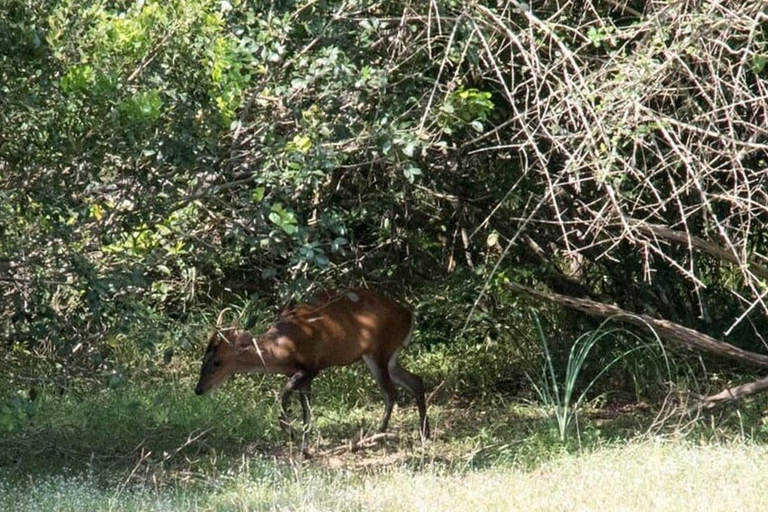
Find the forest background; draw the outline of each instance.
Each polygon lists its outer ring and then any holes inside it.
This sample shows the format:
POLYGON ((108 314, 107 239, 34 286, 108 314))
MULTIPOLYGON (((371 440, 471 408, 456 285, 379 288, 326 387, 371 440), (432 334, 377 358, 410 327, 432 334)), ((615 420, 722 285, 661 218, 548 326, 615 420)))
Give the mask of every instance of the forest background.
MULTIPOLYGON (((8 434, 0 465, 25 474, 54 456, 77 468, 90 454, 92 467, 117 467, 118 482, 165 474, 169 463, 182 475, 180 454, 194 448, 197 462, 221 451, 231 457, 269 430, 276 415, 263 403, 255 419, 237 416, 242 430, 216 439, 206 418, 280 385, 240 381, 208 403, 189 398, 206 338, 220 309, 232 307, 243 325, 262 330, 283 306, 332 288, 375 287, 412 306, 419 322, 408 363, 427 379, 443 438, 477 440, 477 431, 454 429, 450 411, 467 409, 466 428, 486 413, 508 429, 477 441, 482 458, 531 461, 544 446, 582 446, 585 440, 629 436, 659 425, 697 424, 703 411, 766 388, 768 305, 768 15, 764 1, 459 1, 147 1, 1 0, 0 17, 0 429, 8 434), (119 429, 124 413, 139 421, 126 427, 124 446, 111 458, 108 434, 78 442, 85 431, 119 429), (527 452, 515 444, 525 402, 540 412, 527 433, 541 434, 527 452), (584 407, 610 413, 614 431, 601 434, 600 420, 577 414, 584 407), (74 419, 85 404, 97 411, 90 425, 74 419), (142 430, 158 444, 150 451, 142 430)), ((316 441, 320 451, 374 421, 346 414, 379 398, 364 370, 352 368, 330 374, 318 408, 328 439, 316 441)), ((715 411, 724 424, 764 436, 762 401, 715 411)), ((409 432, 416 419, 404 408, 399 428, 409 432)), ((280 444, 276 431, 258 450, 280 444)))

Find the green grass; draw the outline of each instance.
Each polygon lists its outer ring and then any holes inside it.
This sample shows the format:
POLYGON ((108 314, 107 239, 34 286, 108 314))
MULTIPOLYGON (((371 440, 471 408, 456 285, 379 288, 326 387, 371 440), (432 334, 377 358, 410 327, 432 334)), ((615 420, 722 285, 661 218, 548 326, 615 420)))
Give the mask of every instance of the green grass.
POLYGON ((659 510, 752 511, 764 510, 768 492, 763 484, 763 476, 768 469, 768 448, 747 444, 704 446, 647 441, 627 445, 602 448, 583 455, 571 454, 559 456, 530 470, 514 467, 502 467, 464 471, 450 471, 435 465, 416 470, 401 464, 371 469, 326 469, 320 461, 304 467, 257 460, 252 464, 245 459, 229 472, 195 485, 157 488, 149 482, 128 486, 105 486, 93 475, 66 475, 33 477, 24 482, 9 483, 0 481, 0 508, 4 510, 73 510, 317 510, 340 511, 352 510, 391 511, 414 510, 434 511, 495 510, 659 510))
POLYGON ((763 402, 754 401, 738 409, 725 409, 697 421, 654 426, 655 407, 592 402, 579 414, 576 432, 563 443, 549 409, 489 389, 473 395, 462 393, 458 380, 444 385, 431 395, 429 412, 435 439, 422 445, 417 432, 417 413, 410 398, 402 395, 390 426, 391 437, 363 450, 351 450, 351 443, 375 432, 384 406, 378 390, 362 367, 324 373, 314 386, 314 431, 309 446, 315 457, 307 461, 285 440, 277 425, 277 400, 282 378, 252 376, 236 378, 211 396, 199 397, 192 392, 197 362, 183 361, 165 369, 162 377, 129 379, 115 388, 71 389, 62 395, 52 389, 40 389, 34 401, 5 394, 0 405, 17 413, 0 436, 0 510, 493 510, 674 510, 758 510, 767 498, 757 480, 768 467, 768 454, 760 445, 768 439, 763 402))

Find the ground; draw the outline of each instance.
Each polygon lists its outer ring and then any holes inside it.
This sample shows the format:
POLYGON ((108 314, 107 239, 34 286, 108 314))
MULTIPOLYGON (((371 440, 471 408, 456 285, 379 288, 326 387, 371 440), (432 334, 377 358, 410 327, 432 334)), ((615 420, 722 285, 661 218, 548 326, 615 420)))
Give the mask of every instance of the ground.
POLYGON ((328 395, 335 383, 316 389, 313 432, 308 444, 312 457, 306 457, 284 438, 277 425, 276 386, 272 380, 240 380, 210 397, 195 397, 186 380, 143 382, 91 393, 41 394, 27 412, 27 417, 0 439, 0 510, 562 510, 763 510, 767 493, 759 480, 768 468, 760 403, 697 419, 675 420, 653 405, 599 401, 585 409, 567 439, 562 442, 546 408, 509 396, 490 394, 469 398, 433 397, 430 409, 434 438, 423 444, 417 433, 417 411, 406 397, 400 397, 388 435, 358 444, 373 435, 384 405, 375 392, 328 395))

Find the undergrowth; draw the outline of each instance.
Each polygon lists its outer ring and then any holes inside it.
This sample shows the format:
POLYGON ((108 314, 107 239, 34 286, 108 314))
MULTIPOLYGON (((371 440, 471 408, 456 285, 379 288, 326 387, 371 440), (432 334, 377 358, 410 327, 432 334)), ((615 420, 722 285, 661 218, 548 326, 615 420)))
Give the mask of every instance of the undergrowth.
MULTIPOLYGON (((603 453, 620 465, 618 454, 629 453, 630 464, 644 467, 646 457, 662 457, 655 446, 672 444, 673 471, 684 471, 687 456, 700 457, 697 445, 728 445, 736 441, 745 465, 757 455, 753 448, 768 440, 766 402, 758 399, 701 416, 681 415, 686 394, 668 392, 667 396, 641 393, 658 373, 651 372, 642 387, 614 385, 625 370, 650 365, 638 356, 625 357, 585 395, 601 368, 600 357, 615 360, 615 353, 597 350, 580 362, 584 374, 569 384, 580 399, 572 414, 573 435, 564 436, 550 403, 541 402, 517 362, 524 360, 520 345, 485 339, 479 342, 424 346, 417 342, 402 353, 404 366, 423 376, 428 385, 429 413, 434 439, 422 444, 417 431, 417 415, 411 396, 401 392, 387 436, 370 443, 358 443, 374 434, 384 407, 379 391, 363 364, 325 371, 313 385, 313 431, 308 443, 311 459, 301 454, 297 446, 289 444, 278 427, 278 396, 284 382, 282 376, 238 375, 208 397, 195 396, 193 390, 199 368, 200 343, 178 348, 171 358, 163 351, 124 358, 117 380, 107 373, 61 385, 61 381, 37 379, 27 387, 18 372, 13 386, 0 390, 0 430, 0 509, 17 510, 261 510, 292 509, 315 510, 458 510, 455 504, 444 503, 439 491, 446 486, 468 499, 492 505, 491 495, 501 499, 505 486, 528 482, 538 473, 551 486, 558 487, 549 475, 579 467, 591 472, 590 462, 603 453), (404 493, 376 501, 377 492, 389 492, 410 481, 404 493), (483 491, 470 491, 473 480, 483 491)), ((685 376, 684 366, 674 359, 673 373, 685 376)), ((555 348, 565 345, 554 334, 546 333, 555 348)), ((560 379, 560 371, 551 366, 549 376, 560 379)), ((622 468, 605 466, 605 471, 620 472, 622 468)))

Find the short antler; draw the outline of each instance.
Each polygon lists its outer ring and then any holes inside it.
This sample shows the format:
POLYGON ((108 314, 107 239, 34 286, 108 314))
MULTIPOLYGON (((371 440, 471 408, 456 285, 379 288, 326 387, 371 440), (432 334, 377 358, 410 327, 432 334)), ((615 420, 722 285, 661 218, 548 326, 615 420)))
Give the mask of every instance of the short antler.
POLYGON ((224 308, 219 314, 217 318, 216 324, 216 328, 220 328, 223 326, 222 323, 224 315, 226 312, 231 310, 231 308, 224 308))

